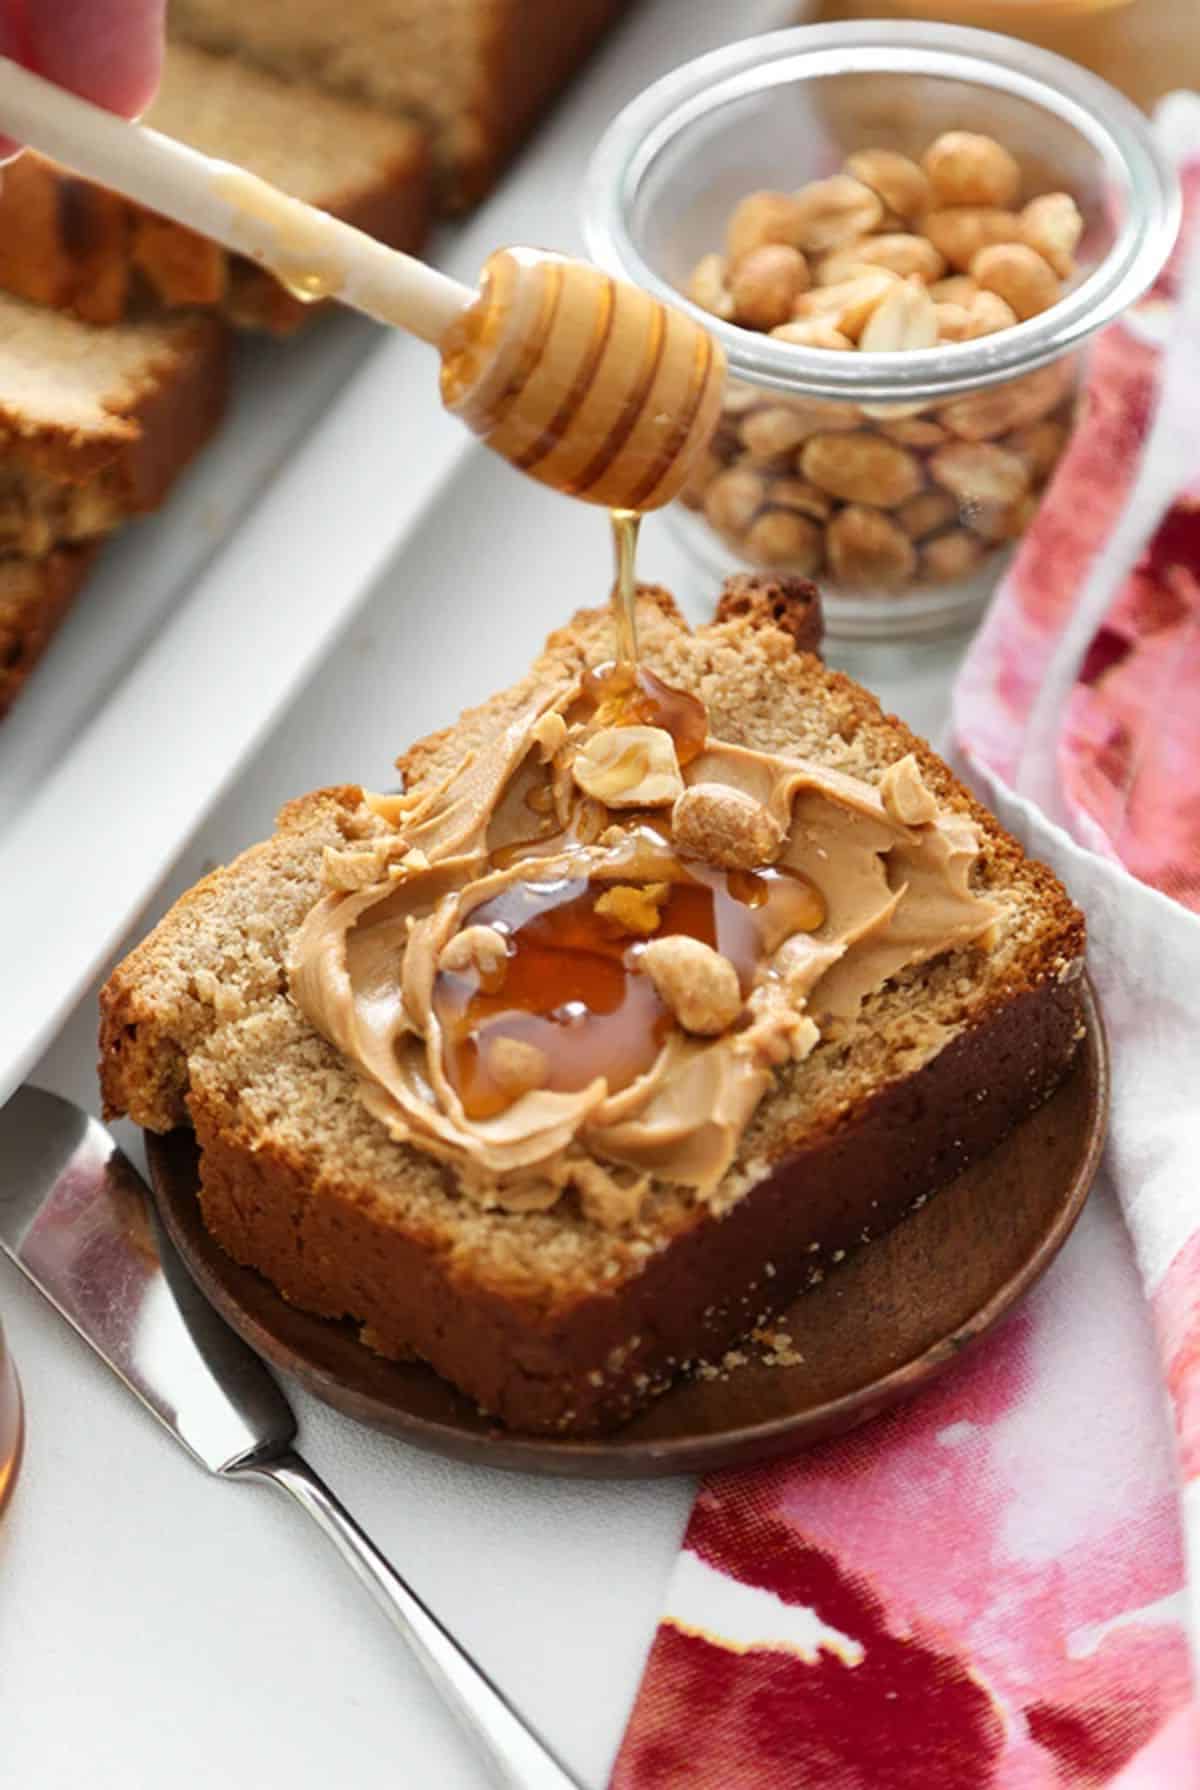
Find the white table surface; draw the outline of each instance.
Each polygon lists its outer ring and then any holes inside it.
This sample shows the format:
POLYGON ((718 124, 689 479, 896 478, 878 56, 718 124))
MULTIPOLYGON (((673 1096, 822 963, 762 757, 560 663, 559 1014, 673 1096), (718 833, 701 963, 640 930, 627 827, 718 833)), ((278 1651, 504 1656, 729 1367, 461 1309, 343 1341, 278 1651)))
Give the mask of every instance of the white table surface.
MULTIPOLYGON (((26 1387, 27 1456, 15 1499, 0 1527, 0 1782, 24 1790, 245 1790, 331 1790, 469 1790, 488 1781, 401 1644, 300 1514, 263 1488, 207 1480, 5 1262, 0 1261, 0 1309, 26 1387)), ((689 1481, 604 1486, 531 1479, 450 1464, 354 1426, 290 1387, 301 1421, 301 1446, 399 1568, 589 1785, 602 1786, 621 1737, 693 1491, 689 1481)), ((386 573, 321 671, 295 701, 148 903, 144 926, 202 872, 268 831, 277 806, 302 789, 343 780, 387 786, 393 756, 407 743, 520 672, 545 633, 578 604, 602 600, 608 577, 604 517, 543 492, 478 452, 386 573)), ((962 641, 831 653, 922 733, 938 735, 962 641)), ((95 1110, 95 988, 80 1003, 31 1078, 95 1110)), ((703 618, 714 594, 682 558, 662 523, 646 525, 641 573, 673 587, 691 616, 703 618)), ((662 63, 669 57, 668 7, 658 4, 637 27, 662 63)), ((711 16, 713 41, 731 34, 724 0, 688 0, 711 16)), ((365 454, 396 451, 391 441, 361 444, 365 454)), ((121 1127, 125 1146, 140 1160, 137 1134, 121 1127)))

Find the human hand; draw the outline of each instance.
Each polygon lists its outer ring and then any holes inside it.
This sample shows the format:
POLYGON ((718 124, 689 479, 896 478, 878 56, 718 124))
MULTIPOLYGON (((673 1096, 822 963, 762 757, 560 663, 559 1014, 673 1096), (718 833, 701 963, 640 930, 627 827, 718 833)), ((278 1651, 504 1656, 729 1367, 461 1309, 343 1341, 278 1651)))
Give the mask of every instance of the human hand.
MULTIPOLYGON (((109 110, 133 117, 146 107, 154 95, 161 71, 166 0, 0 0, 0 52, 61 86, 109 110)), ((19 146, 0 134, 0 159, 13 155, 19 146)))

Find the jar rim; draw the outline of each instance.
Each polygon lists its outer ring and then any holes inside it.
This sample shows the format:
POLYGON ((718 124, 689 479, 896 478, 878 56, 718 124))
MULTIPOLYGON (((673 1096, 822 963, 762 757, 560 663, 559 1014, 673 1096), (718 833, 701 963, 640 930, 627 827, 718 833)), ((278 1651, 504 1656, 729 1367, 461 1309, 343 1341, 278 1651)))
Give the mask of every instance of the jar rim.
POLYGON ((758 385, 837 400, 879 403, 939 399, 993 385, 1043 366, 1073 350, 1142 295, 1161 271, 1178 233, 1182 207, 1178 177, 1140 110, 1105 81, 1061 56, 993 32, 956 26, 870 21, 794 27, 735 42, 687 62, 647 88, 615 117, 597 146, 586 173, 584 230, 588 251, 598 263, 695 318, 721 343, 733 374, 758 385), (1071 125, 1121 177, 1124 216, 1109 252, 1079 285, 1041 315, 990 336, 897 354, 862 352, 846 355, 780 342, 713 317, 664 280, 641 254, 628 224, 641 184, 659 155, 685 130, 729 104, 766 88, 853 72, 943 76, 1019 97, 1071 125))

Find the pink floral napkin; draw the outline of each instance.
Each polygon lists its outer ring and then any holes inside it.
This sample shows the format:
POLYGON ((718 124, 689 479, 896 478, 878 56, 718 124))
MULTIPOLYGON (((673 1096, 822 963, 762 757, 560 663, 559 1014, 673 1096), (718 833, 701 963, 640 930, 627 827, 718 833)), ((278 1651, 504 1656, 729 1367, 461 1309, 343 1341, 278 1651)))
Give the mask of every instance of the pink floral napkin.
MULTIPOLYGON (((952 755, 1013 833, 1060 873, 1089 916, 1091 966, 1113 1045, 1113 1121, 1104 1174, 1070 1244, 1026 1303, 927 1395, 858 1432, 777 1466, 715 1476, 701 1487, 611 1785, 620 1790, 1200 1790, 1200 1727, 1192 1685, 1200 1632, 1200 566, 1200 239, 1132 318, 1106 333, 1092 355, 1083 423, 963 669, 955 695, 952 755)), ((1174 95, 1158 123, 1181 162, 1191 216, 1200 217, 1200 102, 1174 95)))

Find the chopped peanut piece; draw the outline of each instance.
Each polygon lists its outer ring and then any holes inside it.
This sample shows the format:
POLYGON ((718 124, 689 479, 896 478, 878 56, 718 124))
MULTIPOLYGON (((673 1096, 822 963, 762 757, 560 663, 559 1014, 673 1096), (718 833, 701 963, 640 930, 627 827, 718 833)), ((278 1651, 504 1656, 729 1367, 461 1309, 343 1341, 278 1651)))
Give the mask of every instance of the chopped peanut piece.
POLYGON ((876 266, 892 272, 901 278, 916 276, 928 283, 938 280, 945 270, 945 261, 933 244, 924 236, 906 233, 887 233, 861 238, 824 257, 817 268, 817 284, 833 284, 876 266))
POLYGON ((639 725, 603 727, 585 739, 578 748, 572 766, 573 778, 583 793, 610 807, 652 807, 672 804, 683 788, 672 735, 663 728, 639 725))
POLYGON ((550 711, 540 716, 531 731, 531 736, 538 748, 542 763, 550 763, 567 738, 567 728, 563 716, 556 711, 550 711))
POLYGON ((545 1086, 550 1077, 550 1062, 545 1052, 531 1042, 513 1037, 501 1035, 490 1040, 486 1047, 485 1057, 487 1072, 503 1093, 513 1098, 545 1086))
POLYGON ((793 196, 781 192, 760 191, 749 194, 737 207, 730 220, 726 245, 730 264, 734 265, 754 250, 768 243, 780 243, 794 247, 800 247, 804 214, 793 196))
POLYGON ((895 820, 906 826, 919 826, 932 822, 937 814, 936 800, 924 782, 918 762, 914 754, 910 753, 884 770, 879 786, 880 795, 886 812, 895 820))
POLYGON ((661 923, 660 907, 668 896, 670 884, 663 882, 641 886, 615 884, 598 897, 594 905, 595 915, 609 920, 625 931, 640 936, 647 936, 656 931, 661 923))
POLYGON ((729 1029, 744 1005, 734 965, 702 941, 683 935, 671 935, 651 941, 639 954, 636 966, 650 977, 660 997, 686 1032, 713 1037, 729 1029))
POLYGON ((876 193, 860 181, 848 175, 836 175, 828 179, 811 182, 795 194, 795 203, 800 213, 797 246, 811 252, 827 251, 876 228, 883 218, 883 207, 876 193))
POLYGON ((868 352, 895 352, 932 347, 938 340, 937 309, 921 279, 915 275, 897 283, 883 298, 870 317, 859 339, 859 349, 868 352))

